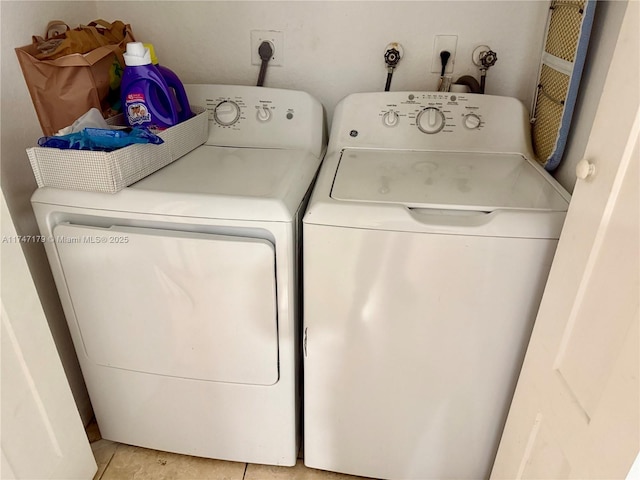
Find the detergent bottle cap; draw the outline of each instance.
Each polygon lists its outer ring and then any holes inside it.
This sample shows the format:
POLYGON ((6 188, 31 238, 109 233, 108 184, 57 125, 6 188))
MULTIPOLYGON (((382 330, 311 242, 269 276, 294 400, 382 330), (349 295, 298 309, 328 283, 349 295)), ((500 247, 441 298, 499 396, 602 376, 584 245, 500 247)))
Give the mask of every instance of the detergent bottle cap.
POLYGON ((127 66, 139 66, 148 65, 152 64, 149 49, 144 46, 142 42, 129 42, 126 46, 126 51, 123 55, 127 66))
POLYGON ((156 55, 155 52, 153 44, 149 43, 143 43, 144 47, 148 49, 150 53, 150 55, 151 61, 153 65, 158 65, 158 60, 156 55))

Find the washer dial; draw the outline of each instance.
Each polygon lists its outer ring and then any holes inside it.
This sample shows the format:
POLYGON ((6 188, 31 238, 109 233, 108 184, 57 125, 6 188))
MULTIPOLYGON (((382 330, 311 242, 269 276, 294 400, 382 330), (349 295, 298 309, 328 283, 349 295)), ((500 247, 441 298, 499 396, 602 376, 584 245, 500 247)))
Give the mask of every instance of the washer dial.
POLYGON ((481 119, 478 115, 473 113, 470 113, 463 116, 463 123, 466 128, 471 129, 476 129, 480 127, 482 123, 481 119))
POLYGON ((384 113, 382 118, 384 126, 391 127, 398 125, 399 119, 398 113, 392 110, 390 110, 385 113, 384 113))
POLYGON ((435 107, 428 107, 419 112, 416 122, 417 126, 423 133, 430 134, 434 134, 439 132, 445 127, 445 117, 442 111, 435 107))
POLYGON ((223 126, 230 126, 234 124, 239 120, 241 112, 240 108, 237 103, 230 100, 220 102, 215 108, 214 111, 214 118, 217 123, 223 126))

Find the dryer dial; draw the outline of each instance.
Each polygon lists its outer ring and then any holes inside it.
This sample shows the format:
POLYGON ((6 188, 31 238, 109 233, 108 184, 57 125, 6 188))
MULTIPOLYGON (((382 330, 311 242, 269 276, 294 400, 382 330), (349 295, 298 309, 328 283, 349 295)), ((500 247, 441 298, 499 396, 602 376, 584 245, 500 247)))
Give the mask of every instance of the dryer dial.
POLYGON ((257 109, 257 120, 260 122, 266 122, 270 120, 271 116, 271 111, 268 106, 263 106, 257 109))
POLYGON ((240 108, 237 103, 230 100, 220 102, 215 108, 214 111, 214 118, 217 123, 223 126, 230 126, 234 124, 239 120, 241 112, 240 108))
POLYGON ((435 107, 427 107, 421 111, 418 115, 416 123, 421 132, 428 134, 434 134, 439 132, 445 127, 445 117, 442 111, 435 107))

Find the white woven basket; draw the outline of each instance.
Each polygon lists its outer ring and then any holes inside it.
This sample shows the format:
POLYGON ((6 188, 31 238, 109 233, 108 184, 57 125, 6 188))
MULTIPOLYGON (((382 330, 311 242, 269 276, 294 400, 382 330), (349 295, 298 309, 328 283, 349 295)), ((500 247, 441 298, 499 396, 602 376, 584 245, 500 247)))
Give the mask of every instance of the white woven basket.
POLYGON ((54 148, 36 147, 28 148, 27 152, 38 186, 109 193, 114 193, 138 181, 174 161, 205 142, 208 137, 208 115, 205 108, 198 106, 191 106, 192 111, 196 114, 193 118, 165 130, 158 134, 165 142, 159 145, 147 144, 135 144, 110 152, 98 152, 79 150, 65 150, 54 148))

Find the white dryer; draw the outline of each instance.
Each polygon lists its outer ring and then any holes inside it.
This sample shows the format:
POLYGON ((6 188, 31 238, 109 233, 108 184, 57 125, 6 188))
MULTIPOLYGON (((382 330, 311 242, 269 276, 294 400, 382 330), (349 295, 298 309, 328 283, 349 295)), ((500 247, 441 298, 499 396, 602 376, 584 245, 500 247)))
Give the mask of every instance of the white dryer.
POLYGON ((531 147, 526 109, 515 99, 483 95, 414 92, 355 94, 344 99, 336 109, 327 153, 304 219, 304 437, 305 464, 310 467, 384 479, 482 479, 489 475, 570 198, 569 194, 535 162, 531 147))
POLYGON ((300 219, 324 150, 323 109, 317 101, 303 92, 240 86, 186 85, 191 103, 208 107, 210 118, 208 142, 147 178, 115 194, 41 188, 33 194, 32 203, 43 237, 56 240, 45 245, 102 436, 108 440, 190 455, 264 464, 295 465, 299 440, 299 293, 300 219))

